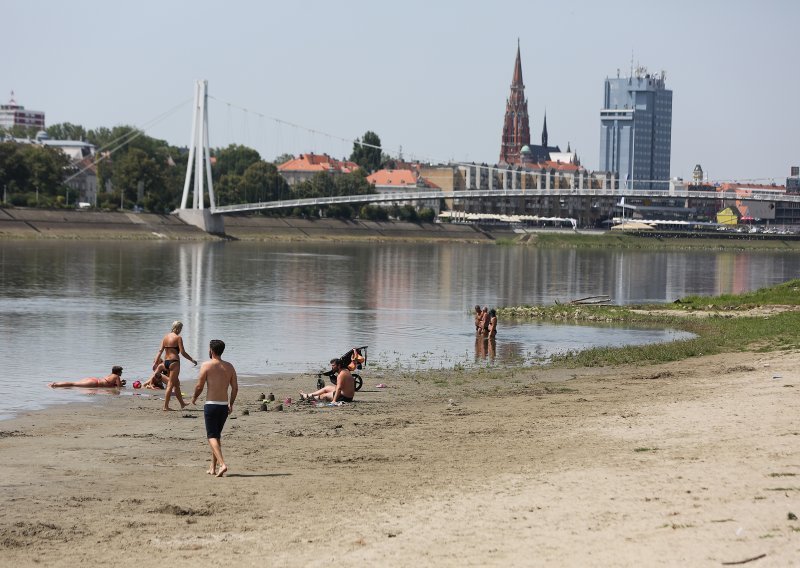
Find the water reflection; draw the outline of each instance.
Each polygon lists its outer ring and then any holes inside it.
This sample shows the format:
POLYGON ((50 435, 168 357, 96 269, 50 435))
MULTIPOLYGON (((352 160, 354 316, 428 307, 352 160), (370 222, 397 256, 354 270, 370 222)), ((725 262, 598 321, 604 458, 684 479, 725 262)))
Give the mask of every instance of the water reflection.
MULTIPOLYGON (((495 342, 476 342, 471 312, 473 305, 550 304, 584 296, 608 294, 616 304, 670 301, 689 294, 737 293, 797 277, 800 255, 765 252, 666 252, 615 250, 549 249, 459 244, 359 243, 95 242, 40 242, 0 241, 0 337, 9 353, 37 354, 26 358, 8 358, 4 376, 0 380, 0 398, 25 408, 54 398, 40 386, 51 380, 70 380, 106 374, 114 363, 124 365, 128 379, 145 378, 159 343, 174 319, 184 321, 184 342, 189 353, 202 361, 210 338, 222 338, 228 345, 226 353, 243 375, 277 372, 307 372, 323 368, 329 358, 354 345, 370 345, 370 361, 380 368, 393 366, 446 367, 475 361, 487 364, 544 358, 555 352, 589 346, 660 341, 674 336, 665 331, 534 324, 519 325, 503 322, 495 342)), ((184 364, 180 377, 192 382, 197 370, 184 364)))

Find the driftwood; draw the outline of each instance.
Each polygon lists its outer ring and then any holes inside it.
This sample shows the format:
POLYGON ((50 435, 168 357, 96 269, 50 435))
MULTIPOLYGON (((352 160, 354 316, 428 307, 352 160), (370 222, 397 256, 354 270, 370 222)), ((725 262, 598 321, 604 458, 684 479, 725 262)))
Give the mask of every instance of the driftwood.
POLYGON ((595 295, 571 300, 569 303, 575 305, 598 304, 609 304, 611 301, 610 296, 606 295, 595 295))
POLYGON ((722 565, 738 565, 748 563, 766 557, 766 554, 762 554, 757 556, 738 561, 722 562, 722 565))

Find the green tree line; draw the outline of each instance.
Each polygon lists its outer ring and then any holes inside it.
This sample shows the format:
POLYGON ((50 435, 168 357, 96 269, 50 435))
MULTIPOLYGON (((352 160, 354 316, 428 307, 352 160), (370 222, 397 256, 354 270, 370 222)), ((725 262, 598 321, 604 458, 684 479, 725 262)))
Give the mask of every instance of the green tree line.
MULTIPOLYGON (((98 207, 105 210, 139 207, 148 212, 166 213, 178 208, 183 189, 188 151, 147 135, 132 126, 103 127, 90 130, 68 122, 49 126, 45 132, 52 140, 85 140, 97 148, 95 159, 98 185, 98 207)), ((356 140, 350 159, 361 167, 352 173, 333 175, 323 172, 290 187, 279 173, 277 166, 293 157, 284 154, 272 162, 266 161, 252 148, 234 144, 210 151, 213 158, 212 175, 217 205, 228 205, 279 200, 369 194, 375 190, 367 180, 367 174, 385 165, 389 158, 381 152, 379 136, 368 131, 361 140, 356 140)), ((37 207, 63 207, 77 202, 77 196, 63 181, 78 170, 59 149, 42 145, 5 141, 0 143, 0 187, 5 189, 6 205, 37 207)), ((379 220, 390 216, 415 221, 421 218, 412 207, 386 209, 381 207, 340 204, 321 208, 306 208, 270 213, 276 215, 327 216, 345 218, 362 217, 379 220)), ((37 134, 18 130, 8 133, 19 137, 37 134)))

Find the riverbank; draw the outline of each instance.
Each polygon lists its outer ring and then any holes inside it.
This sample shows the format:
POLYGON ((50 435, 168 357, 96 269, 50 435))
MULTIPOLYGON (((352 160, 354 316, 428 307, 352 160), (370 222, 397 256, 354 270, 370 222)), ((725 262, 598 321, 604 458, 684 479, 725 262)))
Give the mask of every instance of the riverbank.
POLYGON ((206 475, 208 451, 200 408, 164 414, 160 400, 139 396, 117 397, 101 405, 61 407, 31 414, 0 424, 2 506, 0 541, 4 562, 13 565, 72 566, 78 563, 144 567, 161 565, 190 566, 201 562, 301 566, 329 565, 440 566, 487 565, 635 566, 718 565, 764 555, 766 565, 791 565, 800 554, 798 497, 797 416, 800 406, 800 350, 765 353, 746 351, 663 364, 569 369, 495 369, 401 373, 364 372, 366 383, 353 405, 319 409, 294 401, 281 411, 260 411, 259 393, 272 390, 279 400, 313 387, 314 376, 263 379, 268 385, 244 388, 223 436, 230 476, 219 480, 206 475))
MULTIPOLYGON (((14 208, 0 210, 0 239, 129 240, 218 240, 224 237, 212 235, 182 221, 175 215, 161 215, 145 213, 14 208)), ((225 237, 235 240, 263 241, 274 240, 323 240, 327 241, 350 240, 406 240, 415 241, 432 240, 474 242, 492 242, 495 237, 471 225, 427 223, 412 223, 397 221, 376 222, 356 220, 283 218, 253 215, 249 216, 225 216, 225 237)))
POLYGON ((413 223, 398 221, 373 222, 360 220, 310 219, 253 215, 225 216, 225 236, 211 235, 180 220, 177 216, 145 213, 15 208, 0 209, 0 239, 117 240, 182 240, 199 241, 227 239, 249 241, 403 241, 414 242, 433 241, 571 248, 681 249, 728 250, 800 250, 800 240, 794 236, 733 234, 718 235, 694 233, 622 234, 596 230, 569 231, 550 228, 531 229, 527 234, 516 233, 509 226, 444 223, 413 223))

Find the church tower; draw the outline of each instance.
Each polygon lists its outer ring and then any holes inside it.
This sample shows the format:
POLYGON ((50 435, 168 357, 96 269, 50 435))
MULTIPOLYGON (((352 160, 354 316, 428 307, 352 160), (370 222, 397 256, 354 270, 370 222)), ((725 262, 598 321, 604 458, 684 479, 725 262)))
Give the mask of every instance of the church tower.
POLYGON ((500 163, 513 164, 520 163, 520 151, 522 147, 530 144, 529 115, 528 117, 527 102, 524 93, 519 42, 518 46, 510 95, 507 101, 503 130, 500 157, 500 163))
POLYGON ((542 147, 547 148, 548 146, 548 136, 547 129, 546 112, 545 110, 542 135, 542 139, 541 143, 542 147))

